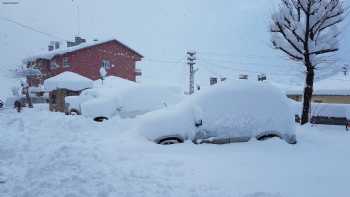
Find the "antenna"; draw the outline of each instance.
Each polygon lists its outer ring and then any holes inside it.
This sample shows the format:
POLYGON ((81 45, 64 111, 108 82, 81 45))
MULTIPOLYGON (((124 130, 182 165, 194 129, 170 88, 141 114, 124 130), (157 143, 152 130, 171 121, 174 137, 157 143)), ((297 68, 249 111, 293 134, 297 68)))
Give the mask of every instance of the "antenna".
POLYGON ((78 36, 80 36, 80 27, 81 29, 80 24, 80 8, 78 3, 77 5, 77 22, 78 32, 78 36))
POLYGON ((75 36, 80 36, 80 27, 81 29, 80 25, 81 27, 80 20, 80 7, 78 2, 73 0, 72 0, 73 4, 75 1, 76 5, 76 19, 77 25, 76 23, 77 27, 77 35, 75 36))

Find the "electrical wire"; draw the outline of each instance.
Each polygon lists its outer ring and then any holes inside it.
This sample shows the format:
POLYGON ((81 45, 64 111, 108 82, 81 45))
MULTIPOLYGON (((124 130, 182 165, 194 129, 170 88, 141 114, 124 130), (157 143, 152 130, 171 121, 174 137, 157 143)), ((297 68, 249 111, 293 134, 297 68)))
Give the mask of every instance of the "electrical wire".
POLYGON ((46 36, 49 37, 56 39, 58 39, 62 41, 68 41, 60 37, 50 33, 42 31, 43 30, 39 30, 33 27, 19 22, 12 19, 11 19, 4 17, 0 16, 0 20, 2 20, 16 25, 25 29, 27 29, 32 31, 46 36))

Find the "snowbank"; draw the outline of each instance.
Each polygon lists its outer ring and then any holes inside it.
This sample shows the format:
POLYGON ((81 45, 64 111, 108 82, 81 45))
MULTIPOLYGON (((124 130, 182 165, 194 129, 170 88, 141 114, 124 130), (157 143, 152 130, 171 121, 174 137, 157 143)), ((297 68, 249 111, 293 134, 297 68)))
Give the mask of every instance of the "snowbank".
POLYGON ((58 75, 45 80, 44 83, 44 89, 47 91, 52 91, 58 89, 66 89, 74 91, 78 91, 90 88, 94 87, 93 86, 93 81, 87 78, 75 73, 66 71, 58 75))
POLYGON ((183 144, 175 146, 161 146, 153 144, 130 130, 141 122, 137 119, 115 119, 104 124, 98 124, 81 116, 68 116, 58 113, 50 113, 47 108, 42 109, 37 105, 32 109, 25 108, 22 113, 15 113, 14 109, 0 110, 0 183, 0 197, 22 196, 33 197, 62 196, 67 197, 177 197, 181 196, 204 197, 309 197, 350 196, 348 182, 350 175, 350 150, 349 135, 343 127, 297 127, 299 143, 293 147, 278 140, 232 144, 223 146, 183 144))

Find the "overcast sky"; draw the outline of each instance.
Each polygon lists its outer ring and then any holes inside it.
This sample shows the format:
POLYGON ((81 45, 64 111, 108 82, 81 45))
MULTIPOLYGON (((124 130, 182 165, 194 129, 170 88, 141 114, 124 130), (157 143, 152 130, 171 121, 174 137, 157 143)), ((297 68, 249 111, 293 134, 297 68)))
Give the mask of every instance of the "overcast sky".
MULTIPOLYGON (((192 49, 198 51, 198 66, 200 70, 197 76, 198 82, 204 84, 208 83, 208 77, 214 75, 232 77, 235 73, 246 72, 263 72, 270 73, 275 76, 286 74, 291 76, 298 72, 298 67, 284 60, 282 56, 270 47, 268 30, 269 18, 271 14, 276 8, 276 0, 248 0, 242 1, 214 0, 149 0, 145 1, 133 0, 124 1, 120 0, 19 0, 19 5, 0 5, 0 41, 1 67, 6 68, 18 65, 23 57, 31 55, 41 50, 46 50, 50 40, 69 40, 78 34, 89 40, 96 38, 102 39, 114 37, 128 45, 146 57, 138 66, 143 69, 143 81, 157 83, 184 84, 187 68, 184 62, 186 49, 192 49), (34 32, 4 20, 4 17, 53 35, 49 36, 34 32), (78 17, 78 6, 80 18, 78 17), (288 64, 292 66, 284 66, 288 64)), ((342 57, 341 61, 345 61, 349 46, 343 45, 342 57)), ((349 27, 343 35, 343 43, 349 43, 349 27)), ((349 26, 346 20, 345 26, 349 26)))

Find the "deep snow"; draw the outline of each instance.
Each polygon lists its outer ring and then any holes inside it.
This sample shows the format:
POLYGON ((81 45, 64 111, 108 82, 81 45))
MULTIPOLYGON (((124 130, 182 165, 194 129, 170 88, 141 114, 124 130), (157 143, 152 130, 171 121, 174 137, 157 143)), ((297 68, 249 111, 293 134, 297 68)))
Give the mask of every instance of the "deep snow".
POLYGON ((50 113, 44 105, 36 105, 34 109, 25 109, 23 113, 15 113, 13 109, 0 110, 0 197, 24 196, 28 197, 55 196, 73 197, 84 196, 120 196, 150 196, 204 196, 271 197, 350 196, 348 184, 350 173, 350 145, 349 140, 350 136, 343 127, 307 126, 297 128, 298 144, 293 146, 279 140, 271 140, 263 142, 252 141, 248 143, 222 145, 196 145, 189 143, 171 146, 162 146, 154 144, 131 130, 140 119, 122 119, 115 118, 102 124, 96 123, 81 116, 65 116, 59 113, 50 113))

